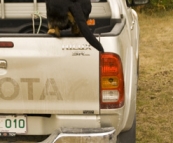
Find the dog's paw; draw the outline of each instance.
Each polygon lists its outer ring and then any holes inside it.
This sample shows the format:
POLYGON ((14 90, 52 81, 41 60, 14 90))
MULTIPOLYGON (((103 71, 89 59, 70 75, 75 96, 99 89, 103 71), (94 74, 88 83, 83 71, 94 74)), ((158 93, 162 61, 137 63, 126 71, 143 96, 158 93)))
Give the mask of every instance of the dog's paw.
POLYGON ((55 29, 49 29, 47 33, 50 34, 55 34, 55 29))

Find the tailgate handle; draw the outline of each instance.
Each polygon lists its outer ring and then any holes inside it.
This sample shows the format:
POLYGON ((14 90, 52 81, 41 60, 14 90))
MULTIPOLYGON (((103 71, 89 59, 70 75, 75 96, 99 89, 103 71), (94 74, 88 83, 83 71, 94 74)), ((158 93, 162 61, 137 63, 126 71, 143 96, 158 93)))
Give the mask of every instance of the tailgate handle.
POLYGON ((0 68, 3 69, 7 69, 7 61, 5 60, 0 60, 0 68))

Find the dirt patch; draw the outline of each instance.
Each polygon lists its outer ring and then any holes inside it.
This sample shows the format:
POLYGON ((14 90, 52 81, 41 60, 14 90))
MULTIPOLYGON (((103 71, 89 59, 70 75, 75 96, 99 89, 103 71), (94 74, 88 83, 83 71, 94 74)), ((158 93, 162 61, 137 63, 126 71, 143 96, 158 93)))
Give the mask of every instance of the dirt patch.
POLYGON ((166 12, 160 16, 151 15, 151 16, 143 14, 139 14, 140 30, 140 70, 138 87, 137 104, 137 124, 136 143, 173 143, 173 19, 172 14, 173 16, 173 11, 169 12, 166 12))

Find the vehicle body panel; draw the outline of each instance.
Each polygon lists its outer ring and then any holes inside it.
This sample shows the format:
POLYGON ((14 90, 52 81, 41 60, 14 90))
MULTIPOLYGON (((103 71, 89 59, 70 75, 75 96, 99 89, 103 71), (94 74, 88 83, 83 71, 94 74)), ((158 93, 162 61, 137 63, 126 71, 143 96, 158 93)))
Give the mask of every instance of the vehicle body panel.
MULTIPOLYGON (((139 35, 139 27, 137 14, 132 8, 128 7, 125 0, 107 0, 107 2, 96 3, 92 3, 93 9, 90 18, 110 18, 110 24, 113 20, 115 22, 113 26, 109 26, 110 31, 100 32, 94 34, 101 43, 106 53, 113 53, 119 56, 122 62, 124 79, 124 89, 125 97, 124 106, 120 108, 110 109, 100 109, 100 77, 100 57, 101 53, 87 43, 87 41, 82 37, 64 36, 60 38, 56 38, 52 36, 44 36, 40 34, 26 35, 18 34, 20 35, 6 35, 0 34, 0 41, 11 41, 15 44, 13 48, 0 48, 0 61, 6 62, 7 68, 0 68, 0 113, 5 115, 14 114, 21 114, 27 116, 28 129, 26 135, 45 135, 52 134, 46 142, 50 139, 52 143, 62 135, 71 137, 72 128, 76 131, 82 131, 73 133, 76 136, 82 133, 81 138, 95 135, 95 133, 103 139, 97 141, 104 142, 103 135, 100 131, 105 131, 107 137, 115 136, 113 142, 116 142, 116 138, 121 132, 128 131, 132 126, 135 120, 136 104, 137 84, 138 76, 137 71, 138 67, 139 35), (89 129, 91 133, 83 132, 83 129, 89 129), (70 133, 63 132, 64 126, 70 133), (108 131, 106 128, 112 128, 108 131)), ((3 18, 12 18, 10 12, 3 18)), ((44 3, 38 3, 38 8, 42 5, 44 3)), ((45 11, 40 9, 39 11, 44 11, 43 16, 45 11)), ((26 17, 29 17, 28 12, 26 17)))
POLYGON ((1 52, 0 57, 7 62, 7 72, 3 75, 0 76, 1 89, 0 92, 1 93, 0 97, 1 102, 0 107, 0 113, 36 113, 75 114, 83 114, 84 111, 87 110, 93 111, 93 114, 99 114, 99 53, 95 49, 88 45, 84 38, 77 38, 79 39, 71 38, 56 39, 54 38, 17 38, 1 38, 1 41, 13 41, 14 47, 10 49, 5 48, 1 48, 1 52), (12 106, 8 106, 9 101, 12 106), (88 108, 88 103, 90 105, 88 108))

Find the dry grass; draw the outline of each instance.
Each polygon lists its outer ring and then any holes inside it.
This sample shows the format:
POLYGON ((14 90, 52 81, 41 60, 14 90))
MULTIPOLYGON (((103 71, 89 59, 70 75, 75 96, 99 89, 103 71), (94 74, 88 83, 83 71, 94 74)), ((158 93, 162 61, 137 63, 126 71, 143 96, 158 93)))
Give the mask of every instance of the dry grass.
POLYGON ((140 71, 138 87, 137 108, 137 126, 136 143, 173 143, 173 15, 173 11, 169 12, 165 12, 161 15, 157 16, 156 15, 148 16, 150 15, 139 14, 140 30, 140 71))

